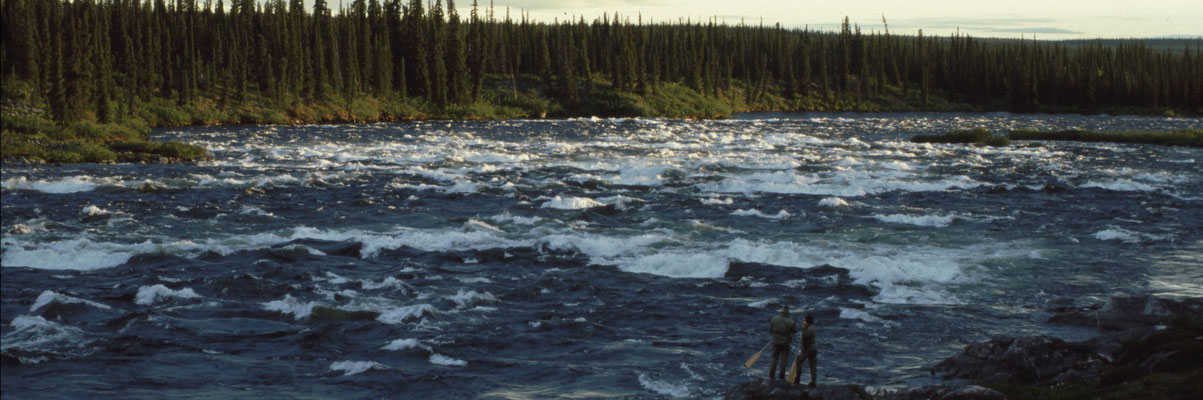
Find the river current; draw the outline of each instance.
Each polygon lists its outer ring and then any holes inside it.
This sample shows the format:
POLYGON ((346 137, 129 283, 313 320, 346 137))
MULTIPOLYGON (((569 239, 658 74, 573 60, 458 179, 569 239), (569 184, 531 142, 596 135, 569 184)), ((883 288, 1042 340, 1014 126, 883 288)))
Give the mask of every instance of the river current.
POLYGON ((154 140, 179 140, 210 148, 216 159, 196 165, 4 165, 2 184, 2 393, 15 398, 476 398, 717 398, 734 384, 767 375, 768 358, 746 370, 741 364, 768 341, 768 321, 783 305, 817 320, 820 383, 895 388, 933 383, 927 368, 971 343, 1002 335, 1048 334, 1075 340, 1098 334, 1091 329, 1047 323, 1053 309, 1087 305, 1121 294, 1203 297, 1203 149, 1127 144, 1025 142, 1002 148, 910 143, 909 137, 957 128, 1159 130, 1203 127, 1200 119, 1104 116, 918 113, 840 114, 745 114, 730 120, 587 119, 478 122, 420 122, 365 125, 200 127, 155 130, 154 140))

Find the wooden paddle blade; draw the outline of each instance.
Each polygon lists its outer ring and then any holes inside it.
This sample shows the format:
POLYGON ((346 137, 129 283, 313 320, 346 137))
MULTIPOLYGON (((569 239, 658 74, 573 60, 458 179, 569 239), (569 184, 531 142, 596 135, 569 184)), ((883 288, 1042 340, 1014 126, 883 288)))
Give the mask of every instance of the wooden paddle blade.
POLYGON ((799 363, 796 359, 795 361, 791 363, 791 366, 787 375, 787 382, 791 384, 797 384, 800 377, 800 372, 799 363))
POLYGON ((761 356, 764 351, 763 347, 761 350, 757 352, 753 355, 744 363, 744 367, 747 368, 751 368, 751 367, 761 356))

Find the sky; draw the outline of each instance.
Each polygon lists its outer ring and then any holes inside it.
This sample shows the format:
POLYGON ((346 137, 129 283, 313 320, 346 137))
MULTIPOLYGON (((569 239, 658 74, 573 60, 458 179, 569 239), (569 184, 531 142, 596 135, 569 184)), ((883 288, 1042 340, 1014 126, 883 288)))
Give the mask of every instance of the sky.
MULTIPOLYGON (((589 22, 607 12, 630 16, 633 23, 640 14, 645 21, 672 22, 685 18, 708 20, 715 17, 729 24, 759 24, 762 18, 766 26, 779 23, 788 28, 808 27, 820 30, 836 30, 845 15, 865 32, 883 30, 882 15, 886 18, 891 34, 914 34, 922 28, 925 35, 946 36, 956 31, 976 37, 1020 37, 1055 40, 1066 39, 1180 37, 1203 38, 1203 0, 1021 0, 1017 1, 939 0, 563 0, 492 0, 498 17, 503 16, 505 7, 509 6, 514 19, 522 9, 536 20, 547 20, 584 17, 589 22)), ((456 4, 465 17, 472 0, 458 0, 456 4)), ((485 7, 490 0, 478 0, 485 7)))

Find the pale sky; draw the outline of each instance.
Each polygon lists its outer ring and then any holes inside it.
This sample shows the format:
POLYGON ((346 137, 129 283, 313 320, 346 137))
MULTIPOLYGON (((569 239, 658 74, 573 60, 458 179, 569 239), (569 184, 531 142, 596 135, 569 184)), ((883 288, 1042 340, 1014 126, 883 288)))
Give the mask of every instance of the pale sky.
MULTIPOLYGON (((493 0, 497 16, 502 18, 506 6, 510 7, 512 16, 517 19, 519 10, 524 10, 534 19, 550 21, 554 18, 583 17, 590 21, 606 12, 630 16, 633 22, 640 12, 645 20, 675 21, 679 18, 708 19, 715 17, 730 24, 738 24, 741 18, 748 24, 758 24, 762 18, 766 25, 780 23, 786 27, 838 30, 840 20, 847 16, 865 32, 882 30, 882 14, 886 17, 891 33, 914 35, 918 29, 923 29, 925 35, 947 36, 959 28, 961 32, 977 37, 1020 37, 1048 39, 1183 37, 1203 37, 1203 0, 1054 0, 986 1, 964 0, 613 0, 493 0)), ((457 0, 457 6, 465 17, 472 0, 457 0)), ((489 0, 478 0, 483 8, 489 0)))

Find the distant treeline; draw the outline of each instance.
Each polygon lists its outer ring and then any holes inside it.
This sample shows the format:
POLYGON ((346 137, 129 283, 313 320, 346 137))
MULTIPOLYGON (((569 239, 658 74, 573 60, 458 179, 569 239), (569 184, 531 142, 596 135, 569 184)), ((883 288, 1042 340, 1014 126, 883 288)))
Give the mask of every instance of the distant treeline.
POLYGON ((965 36, 938 37, 890 34, 884 18, 881 33, 865 33, 845 19, 840 32, 818 32, 770 26, 727 25, 709 21, 650 23, 611 13, 588 22, 583 18, 547 23, 498 14, 473 2, 469 16, 458 15, 455 1, 354 0, 336 11, 328 1, 316 0, 310 10, 299 0, 233 1, 161 0, 3 0, 2 74, 5 79, 31 82, 28 95, 45 105, 56 120, 69 121, 92 115, 101 122, 122 119, 144 102, 167 99, 181 105, 204 99, 221 108, 235 107, 252 96, 285 105, 364 96, 412 98, 440 108, 479 102, 485 89, 521 90, 521 82, 535 82, 542 94, 568 104, 581 100, 583 85, 603 84, 623 93, 648 94, 667 82, 684 85, 705 96, 779 96, 785 100, 854 101, 891 92, 926 100, 931 93, 981 108, 1020 111, 1166 109, 1195 113, 1203 112, 1203 58, 1198 43, 1173 52, 1154 50, 1140 43, 1069 45, 1056 42, 979 40, 965 36))

